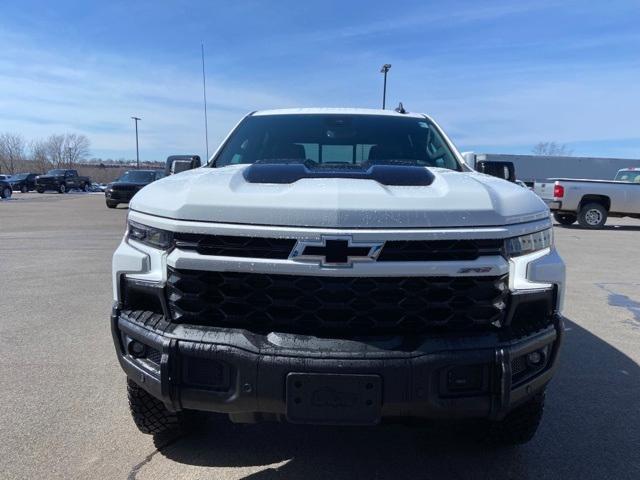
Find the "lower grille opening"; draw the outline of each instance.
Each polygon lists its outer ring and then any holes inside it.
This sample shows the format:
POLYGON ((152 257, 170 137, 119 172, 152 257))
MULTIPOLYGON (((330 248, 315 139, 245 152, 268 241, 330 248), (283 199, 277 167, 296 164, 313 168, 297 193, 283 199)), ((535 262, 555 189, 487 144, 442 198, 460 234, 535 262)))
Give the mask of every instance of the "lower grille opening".
POLYGON ((147 353, 146 358, 150 361, 159 366, 161 363, 161 356, 162 356, 161 352, 153 348, 149 347, 147 353))
POLYGON ((172 322, 199 325, 245 328, 260 332, 281 332, 336 335, 372 335, 434 331, 469 330, 486 330, 504 321, 508 294, 507 277, 320 277, 227 272, 210 272, 169 268, 166 295, 172 322))

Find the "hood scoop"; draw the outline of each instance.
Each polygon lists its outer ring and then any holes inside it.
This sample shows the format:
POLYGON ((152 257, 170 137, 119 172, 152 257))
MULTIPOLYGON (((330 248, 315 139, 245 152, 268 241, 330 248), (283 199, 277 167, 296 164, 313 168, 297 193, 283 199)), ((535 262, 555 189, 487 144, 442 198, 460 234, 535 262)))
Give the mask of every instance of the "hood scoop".
POLYGON ((434 180, 434 174, 425 167, 404 165, 364 165, 326 166, 312 167, 299 163, 254 163, 243 170, 243 177, 248 183, 267 184, 291 184, 303 179, 313 178, 318 179, 332 179, 336 178, 374 180, 382 185, 393 186, 430 186, 434 180))

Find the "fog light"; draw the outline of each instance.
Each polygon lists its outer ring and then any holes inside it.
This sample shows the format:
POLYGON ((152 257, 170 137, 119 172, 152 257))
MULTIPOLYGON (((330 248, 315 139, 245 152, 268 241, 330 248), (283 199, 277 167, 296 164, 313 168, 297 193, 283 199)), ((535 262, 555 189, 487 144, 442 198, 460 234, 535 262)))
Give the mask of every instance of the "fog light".
POLYGON ((145 356, 146 350, 146 346, 140 342, 136 341, 137 340, 132 340, 128 345, 128 350, 129 354, 136 358, 141 358, 145 356))
POLYGON ((537 367, 541 366, 544 361, 544 353, 540 350, 527 354, 527 363, 531 366, 537 367))

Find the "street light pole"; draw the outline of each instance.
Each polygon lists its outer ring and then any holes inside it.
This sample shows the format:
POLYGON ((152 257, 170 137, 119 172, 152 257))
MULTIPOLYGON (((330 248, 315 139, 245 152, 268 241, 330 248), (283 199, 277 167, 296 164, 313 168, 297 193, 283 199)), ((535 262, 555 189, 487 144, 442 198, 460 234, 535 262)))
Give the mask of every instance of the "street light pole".
POLYGON ((391 64, 384 64, 381 68, 380 72, 384 74, 383 98, 382 105, 382 109, 385 109, 386 103, 386 92, 387 78, 387 74, 391 67, 391 64))
POLYGON ((137 169, 139 169, 139 154, 138 133, 138 123, 141 119, 141 118, 133 116, 132 115, 131 119, 134 119, 135 123, 136 141, 136 159, 137 169))
POLYGON ((207 109, 206 86, 205 68, 204 49, 204 45, 202 41, 201 45, 202 63, 203 92, 204 115, 205 131, 205 135, 206 155, 207 161, 209 160, 208 139, 208 126, 207 109))

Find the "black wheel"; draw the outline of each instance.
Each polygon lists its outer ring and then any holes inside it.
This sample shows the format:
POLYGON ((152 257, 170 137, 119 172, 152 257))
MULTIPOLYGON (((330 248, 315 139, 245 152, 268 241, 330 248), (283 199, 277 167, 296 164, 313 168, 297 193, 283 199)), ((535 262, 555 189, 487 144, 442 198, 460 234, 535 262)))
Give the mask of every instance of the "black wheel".
POLYGON ((577 215, 573 214, 558 213, 554 213, 554 218, 559 224, 564 225, 566 226, 571 225, 577 220, 577 215))
POLYGON ((37 192, 40 194, 44 193, 45 190, 42 188, 37 188, 37 192))
POLYGON ((4 187, 0 193, 0 196, 5 199, 10 199, 12 195, 12 188, 10 187, 4 187))
POLYGON ((106 201, 106 206, 111 209, 113 209, 117 207, 118 203, 109 201, 106 201))
POLYGON ((137 428, 143 433, 156 435, 166 433, 186 433, 192 430, 197 426, 199 418, 196 412, 187 411, 179 412, 170 412, 161 401, 152 396, 130 379, 127 379, 127 389, 130 411, 137 428))
POLYGON ((62 183, 61 183, 58 188, 58 192, 61 194, 65 194, 67 191, 66 184, 62 183))
POLYGON ((543 390, 525 403, 512 411, 501 421, 490 422, 486 431, 486 439, 495 444, 502 445, 518 445, 525 444, 533 438, 538 428, 542 418, 544 408, 545 396, 545 391, 543 390))
POLYGON ((22 194, 23 193, 27 193, 28 191, 28 187, 25 185, 23 185, 20 190, 22 194))
POLYGON ((588 203, 581 207, 578 216, 578 222, 582 227, 592 229, 601 229, 605 224, 607 219, 608 213, 605 207, 598 203, 588 203))

